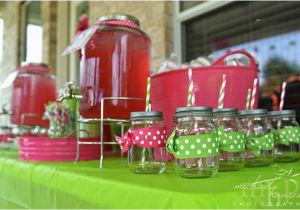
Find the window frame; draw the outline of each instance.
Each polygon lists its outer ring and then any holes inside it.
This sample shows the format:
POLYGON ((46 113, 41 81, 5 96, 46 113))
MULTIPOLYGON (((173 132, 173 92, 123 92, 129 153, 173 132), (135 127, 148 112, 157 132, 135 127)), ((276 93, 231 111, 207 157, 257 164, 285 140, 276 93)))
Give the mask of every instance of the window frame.
POLYGON ((178 56, 179 62, 182 62, 183 55, 185 55, 185 48, 184 37, 183 30, 184 32, 184 27, 182 23, 186 21, 194 18, 200 15, 202 15, 211 11, 219 8, 234 2, 234 0, 222 1, 209 0, 205 2, 188 9, 184 11, 180 12, 180 1, 175 1, 174 12, 175 16, 174 21, 174 50, 177 56, 178 56))
POLYGON ((0 53, 1 51, 0 56, 0 63, 2 63, 3 59, 4 44, 4 30, 5 24, 4 26, 5 22, 4 24, 4 19, 0 14, 0 20, 2 20, 2 35, 0 32, 0 37, 2 44, 0 46, 0 53))

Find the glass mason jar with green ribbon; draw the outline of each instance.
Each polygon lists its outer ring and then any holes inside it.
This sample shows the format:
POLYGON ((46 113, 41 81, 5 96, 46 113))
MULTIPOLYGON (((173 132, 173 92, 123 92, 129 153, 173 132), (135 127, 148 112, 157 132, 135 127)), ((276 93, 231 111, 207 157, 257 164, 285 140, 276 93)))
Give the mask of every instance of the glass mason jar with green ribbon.
POLYGON ((177 108, 176 111, 177 124, 167 142, 167 151, 172 153, 174 156, 174 166, 179 176, 188 178, 199 177, 211 177, 217 174, 218 168, 219 145, 216 130, 212 118, 212 107, 197 106, 199 107, 187 107, 177 108))
POLYGON ((264 109, 257 109, 253 110, 245 110, 240 112, 240 121, 242 124, 246 137, 246 155, 245 166, 249 167, 254 166, 265 166, 269 165, 273 162, 274 158, 274 140, 273 129, 270 121, 268 117, 268 111, 264 109))
POLYGON ((300 128, 298 123, 296 120, 296 112, 293 110, 283 110, 281 111, 275 111, 269 112, 273 128, 275 128, 274 134, 275 142, 275 161, 282 162, 288 162, 297 161, 300 157, 300 128))
POLYGON ((220 154, 219 159, 219 171, 232 171, 239 170, 243 167, 244 163, 245 155, 245 134, 242 130, 241 124, 239 122, 238 118, 239 114, 238 109, 232 108, 225 108, 221 109, 215 109, 213 112, 213 120, 217 129, 218 133, 220 154))
POLYGON ((159 174, 164 172, 166 168, 167 162, 167 153, 165 148, 167 137, 166 130, 164 126, 163 119, 163 112, 131 112, 131 125, 128 131, 123 137, 116 137, 116 139, 120 145, 122 152, 128 151, 128 165, 131 171, 135 173, 144 174, 159 174))

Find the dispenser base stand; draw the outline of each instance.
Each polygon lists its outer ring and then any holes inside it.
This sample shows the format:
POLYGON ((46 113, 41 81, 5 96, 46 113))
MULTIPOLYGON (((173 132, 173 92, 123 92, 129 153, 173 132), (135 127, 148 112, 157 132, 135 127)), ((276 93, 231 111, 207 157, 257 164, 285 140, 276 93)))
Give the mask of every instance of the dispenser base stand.
MULTIPOLYGON (((105 118, 104 117, 104 102, 108 100, 129 100, 142 101, 146 100, 142 98, 122 97, 105 97, 101 99, 100 106, 100 111, 101 115, 100 118, 80 119, 78 117, 77 130, 76 136, 77 140, 77 147, 76 158, 74 162, 75 165, 78 162, 80 154, 80 145, 89 144, 99 144, 100 146, 100 162, 99 167, 103 169, 103 163, 104 157, 103 146, 106 144, 115 145, 119 144, 115 141, 116 142, 104 142, 103 138, 104 126, 105 125, 112 125, 113 123, 121 126, 121 134, 123 137, 124 133, 124 128, 127 124, 128 127, 130 124, 130 120, 128 119, 105 118), (100 123, 100 142, 84 142, 80 141, 80 131, 79 124, 80 122, 85 123, 90 123, 95 124, 100 123)), ((79 112, 78 115, 79 117, 79 112)))

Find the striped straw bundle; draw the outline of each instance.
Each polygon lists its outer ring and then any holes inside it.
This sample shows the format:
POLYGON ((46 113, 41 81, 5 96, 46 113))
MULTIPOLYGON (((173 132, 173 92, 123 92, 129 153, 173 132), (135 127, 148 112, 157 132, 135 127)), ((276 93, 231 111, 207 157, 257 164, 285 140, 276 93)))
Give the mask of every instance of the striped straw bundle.
POLYGON ((195 99, 194 86, 192 78, 192 69, 190 68, 189 67, 188 72, 189 85, 188 92, 188 97, 187 106, 195 106, 195 99))
POLYGON ((224 106, 224 98, 225 94, 226 80, 226 76, 227 75, 223 74, 222 83, 220 88, 219 97, 218 104, 218 108, 223 108, 224 106))
POLYGON ((148 77, 147 81, 147 85, 146 100, 146 108, 145 110, 146 112, 150 112, 151 110, 150 95, 151 82, 151 78, 149 77, 148 77))

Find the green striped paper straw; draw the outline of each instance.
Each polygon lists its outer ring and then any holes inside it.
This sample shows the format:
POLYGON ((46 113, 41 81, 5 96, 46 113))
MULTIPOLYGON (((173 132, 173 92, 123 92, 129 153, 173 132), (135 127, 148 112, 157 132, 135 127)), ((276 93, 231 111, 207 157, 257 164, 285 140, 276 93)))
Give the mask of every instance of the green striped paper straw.
POLYGON ((251 94, 251 88, 248 89, 248 90, 246 102, 246 110, 249 110, 250 106, 251 94))
POLYGON ((150 95, 151 80, 151 79, 152 78, 148 77, 147 81, 147 85, 146 100, 146 112, 150 112, 151 110, 150 95))

